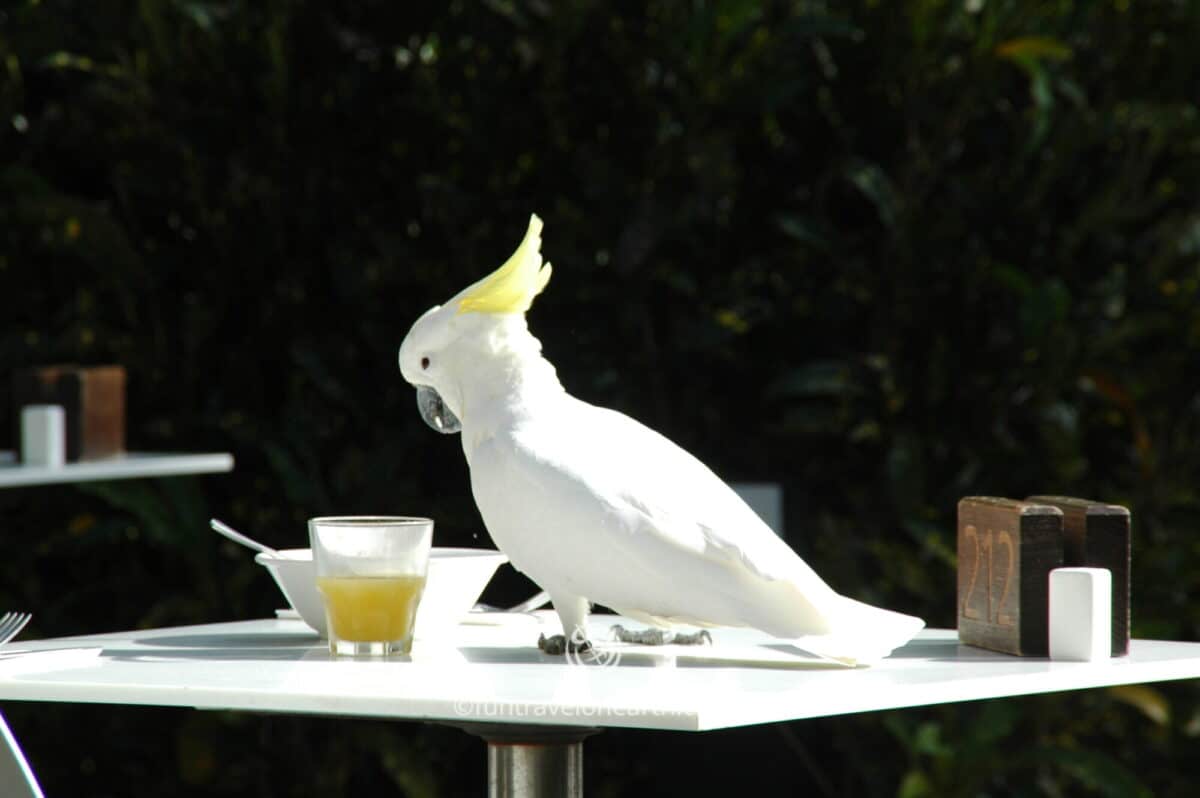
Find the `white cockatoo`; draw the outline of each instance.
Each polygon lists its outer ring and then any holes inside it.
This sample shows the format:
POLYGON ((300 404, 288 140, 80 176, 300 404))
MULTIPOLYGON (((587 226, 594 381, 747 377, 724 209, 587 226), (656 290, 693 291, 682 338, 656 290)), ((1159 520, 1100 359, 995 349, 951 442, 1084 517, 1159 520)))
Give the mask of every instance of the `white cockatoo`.
POLYGON ((550 279, 551 267, 540 255, 542 222, 535 214, 517 251, 500 268, 416 320, 398 351, 402 376, 417 388, 421 414, 432 427, 446 433, 460 432, 474 497, 489 534, 513 565, 548 592, 565 633, 556 647, 586 647, 589 605, 596 602, 653 627, 751 627, 819 655, 852 664, 878 660, 913 637, 924 624, 921 619, 870 606, 837 594, 709 468, 673 442, 624 414, 576 399, 564 389, 527 326, 525 313, 550 279))

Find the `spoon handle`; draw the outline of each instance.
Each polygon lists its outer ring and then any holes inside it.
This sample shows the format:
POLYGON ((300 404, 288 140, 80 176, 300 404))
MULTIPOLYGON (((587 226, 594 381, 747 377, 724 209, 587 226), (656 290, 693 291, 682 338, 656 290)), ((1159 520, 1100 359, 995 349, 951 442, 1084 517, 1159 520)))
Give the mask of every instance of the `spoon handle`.
POLYGON ((271 554, 276 554, 275 550, 238 532, 222 522, 214 518, 210 520, 210 526, 214 530, 235 542, 260 552, 271 554))

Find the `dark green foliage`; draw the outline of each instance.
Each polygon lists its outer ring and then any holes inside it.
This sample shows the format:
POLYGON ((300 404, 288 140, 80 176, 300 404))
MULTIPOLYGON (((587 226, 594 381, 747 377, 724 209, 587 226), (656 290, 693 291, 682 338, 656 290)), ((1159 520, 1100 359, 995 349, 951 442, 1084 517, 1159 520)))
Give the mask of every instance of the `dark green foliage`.
MULTIPOLYGON (((249 556, 206 531, 213 514, 277 546, 304 545, 303 519, 318 512, 421 512, 437 517, 439 544, 486 544, 457 442, 426 430, 395 364, 396 348, 416 315, 499 264, 519 239, 530 211, 540 212, 555 276, 530 319, 570 391, 630 413, 671 436, 729 478, 784 482, 790 542, 840 590, 948 625, 954 621, 954 503, 964 494, 1070 493, 1127 504, 1134 512, 1134 629, 1137 636, 1197 639, 1200 549, 1192 542, 1200 509, 1200 111, 1196 99, 1200 9, 1190 0, 1025 3, 1008 0, 857 2, 315 2, 311 0, 13 0, 0 11, 0 371, 60 360, 128 366, 132 448, 234 451, 238 467, 228 476, 1 492, 0 607, 35 610, 32 636, 267 615, 280 598, 249 556)), ((645 792, 668 771, 680 791, 746 783, 728 772, 730 760, 761 769, 781 790, 833 795, 1186 795, 1199 778, 1200 696, 1187 684, 908 711, 699 736, 612 732, 589 741, 588 775, 597 796, 645 792)), ((6 705, 51 794, 306 795, 384 788, 407 795, 454 794, 481 788, 483 746, 450 729, 171 711, 6 705)), ((496 589, 525 597, 516 578, 496 589)))

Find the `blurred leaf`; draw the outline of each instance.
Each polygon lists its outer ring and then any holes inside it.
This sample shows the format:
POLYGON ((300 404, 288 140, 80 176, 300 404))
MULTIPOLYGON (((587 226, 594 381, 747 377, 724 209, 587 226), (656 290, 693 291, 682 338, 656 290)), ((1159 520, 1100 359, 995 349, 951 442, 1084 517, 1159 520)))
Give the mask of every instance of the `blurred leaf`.
POLYGON ((1058 61, 1064 61, 1070 59, 1072 55, 1070 47, 1051 37, 1039 36, 1027 36, 1003 42, 996 46, 996 53, 1000 56, 1023 65, 1043 60, 1058 61))
POLYGON ((845 172, 847 178, 874 206, 884 226, 890 228, 895 226, 900 206, 900 199, 888 177, 878 165, 862 161, 854 161, 847 166, 845 172))
POLYGON ((38 67, 50 70, 77 70, 83 72, 100 74, 111 77, 125 77, 127 73, 122 68, 112 65, 98 63, 88 56, 60 51, 43 57, 37 63, 38 67))
POLYGON ((814 220, 790 214, 782 214, 775 217, 775 222, 780 231, 792 238, 802 243, 807 244, 820 251, 830 251, 831 247, 827 232, 820 229, 814 220))
POLYGON ((1162 693, 1154 688, 1146 685, 1120 685, 1107 688, 1108 693, 1114 698, 1135 708, 1151 721, 1160 726, 1170 725, 1171 711, 1170 703, 1162 693))
POLYGON ((839 397, 857 394, 862 390, 853 379, 850 368, 847 364, 837 361, 815 361, 786 373, 766 389, 769 397, 839 397))
POLYGON ((930 785, 928 777, 922 771, 914 770, 906 773, 896 794, 898 798, 924 798, 937 795, 930 785))
POLYGON ((1034 754, 1035 759, 1056 767, 1071 775, 1074 781, 1095 794, 1115 798, 1149 798, 1152 794, 1133 772, 1105 752, 1062 748, 1044 748, 1034 754))
POLYGON ((931 721, 918 726, 912 744, 913 749, 916 753, 933 757, 935 759, 953 755, 955 750, 941 741, 941 726, 931 721))

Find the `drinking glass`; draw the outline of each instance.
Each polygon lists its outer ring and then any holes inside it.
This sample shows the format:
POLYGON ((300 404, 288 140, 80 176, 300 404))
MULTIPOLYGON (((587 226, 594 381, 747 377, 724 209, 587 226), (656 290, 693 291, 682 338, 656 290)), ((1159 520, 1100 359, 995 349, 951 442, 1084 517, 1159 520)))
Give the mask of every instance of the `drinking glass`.
POLYGON ((431 519, 400 516, 329 516, 312 518, 308 523, 317 587, 325 607, 330 651, 336 655, 361 656, 384 656, 395 653, 408 654, 411 650, 416 612, 425 586, 434 523, 431 519))

